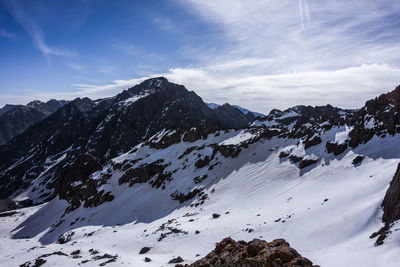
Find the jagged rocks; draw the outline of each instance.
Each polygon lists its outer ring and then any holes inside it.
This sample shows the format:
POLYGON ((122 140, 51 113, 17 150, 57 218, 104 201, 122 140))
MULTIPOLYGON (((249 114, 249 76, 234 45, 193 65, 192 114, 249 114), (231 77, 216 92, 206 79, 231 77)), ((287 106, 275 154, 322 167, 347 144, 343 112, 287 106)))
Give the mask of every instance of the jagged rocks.
POLYGON ((382 245, 385 239, 388 234, 392 224, 396 221, 400 219, 400 163, 397 168, 396 172, 385 195, 382 205, 384 212, 382 219, 385 224, 379 231, 372 234, 369 238, 375 238, 377 235, 378 237, 375 244, 375 246, 382 245))
POLYGON ((322 141, 322 139, 318 136, 316 136, 310 139, 307 138, 304 142, 304 148, 306 149, 313 146, 320 144, 322 141))
POLYGON ((60 244, 64 244, 68 242, 73 238, 71 237, 75 234, 72 230, 71 232, 67 232, 61 235, 60 236, 57 241, 60 244))
POLYGON ((105 192, 104 190, 98 191, 99 186, 106 183, 109 176, 107 175, 102 176, 102 179, 94 180, 89 178, 91 174, 100 169, 101 165, 100 160, 90 154, 84 154, 76 159, 72 165, 62 170, 59 177, 54 193, 60 197, 60 199, 64 199, 68 201, 69 205, 66 210, 66 213, 76 209, 81 206, 81 202, 85 208, 93 207, 103 204, 101 203, 112 201, 115 197, 109 192, 105 192))
POLYGON ((183 262, 183 259, 179 256, 177 257, 172 259, 167 263, 171 264, 175 263, 179 263, 183 262))
POLYGON ((238 156, 241 151, 241 148, 237 146, 233 145, 222 145, 214 144, 213 146, 212 144, 213 150, 213 154, 211 158, 213 159, 218 151, 219 152, 222 153, 220 154, 227 158, 228 157, 234 158, 238 156))
POLYGON ((195 163, 195 167, 199 169, 204 167, 208 165, 209 165, 210 161, 210 160, 209 156, 205 156, 204 158, 199 158, 195 163))
POLYGON ((316 159, 305 159, 301 160, 299 164, 299 168, 302 169, 309 166, 314 164, 318 162, 318 160, 316 159))
POLYGON ((279 158, 285 158, 289 156, 290 154, 290 152, 283 151, 279 154, 279 158))
POLYGON ((18 208, 18 205, 17 207, 16 203, 9 199, 0 199, 0 212, 8 211, 13 210, 18 208))
POLYGON ((360 164, 364 159, 364 157, 359 155, 358 157, 357 155, 357 157, 353 159, 352 164, 355 165, 360 164))
POLYGON ((316 266, 309 260, 303 257, 294 249, 290 247, 289 243, 282 239, 278 239, 271 242, 267 242, 259 239, 255 239, 249 242, 241 241, 237 242, 230 238, 226 238, 217 244, 215 249, 205 257, 188 266, 195 267, 206 267, 210 266, 219 267, 226 267, 230 266, 239 267, 259 267, 257 266, 274 267, 284 266, 291 267, 309 267, 316 266))
POLYGON ((168 165, 169 164, 162 164, 163 160, 158 160, 149 164, 143 164, 138 167, 127 170, 123 176, 118 181, 120 185, 124 183, 129 183, 129 187, 135 185, 133 184, 150 182, 153 187, 159 188, 166 180, 170 179, 172 175, 171 172, 163 172, 168 165), (155 180, 151 181, 150 180, 153 176, 157 176, 155 180))
POLYGON ((382 206, 384 209, 383 221, 386 223, 391 223, 395 221, 400 219, 400 163, 397 168, 396 172, 385 195, 384 199, 382 203, 382 206))
POLYGON ((173 200, 178 200, 180 204, 181 203, 182 203, 189 200, 193 198, 198 194, 201 195, 199 196, 203 195, 198 193, 201 193, 202 191, 202 190, 198 188, 196 188, 186 194, 182 193, 183 192, 176 191, 170 195, 173 200))
POLYGON ((332 153, 336 156, 341 154, 342 153, 348 148, 348 144, 347 143, 341 144, 334 143, 328 142, 326 144, 326 148, 328 153, 332 153))
POLYGON ((291 155, 290 154, 289 159, 295 163, 297 163, 301 161, 302 161, 303 158, 295 155, 291 155))
POLYGON ((158 139, 155 140, 150 140, 149 143, 150 147, 153 148, 158 149, 162 149, 170 146, 177 143, 181 142, 181 133, 175 130, 171 130, 164 134, 163 134, 159 141, 158 139))

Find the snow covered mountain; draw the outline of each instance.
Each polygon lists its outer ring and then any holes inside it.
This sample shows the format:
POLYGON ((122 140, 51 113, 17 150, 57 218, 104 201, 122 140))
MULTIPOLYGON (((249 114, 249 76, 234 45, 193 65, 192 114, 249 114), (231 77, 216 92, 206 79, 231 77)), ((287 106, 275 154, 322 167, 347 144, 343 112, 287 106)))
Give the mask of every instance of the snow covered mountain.
MULTIPOLYGON (((207 255, 222 238, 232 246, 239 246, 224 237, 243 240, 283 238, 312 262, 321 266, 396 266, 399 251, 400 187, 398 166, 400 155, 397 145, 400 141, 400 87, 367 103, 359 110, 345 110, 328 106, 317 107, 297 106, 284 111, 274 110, 268 115, 254 120, 227 104, 212 110, 195 94, 162 78, 155 78, 144 82, 112 98, 95 101, 80 98, 65 106, 15 139, 0 152, 2 197, 9 197, 16 201, 29 199, 41 205, 0 213, 0 255, 5 266, 35 266, 38 262, 50 266, 100 265, 175 266, 170 261, 181 264, 190 264, 207 255)), ((299 266, 312 266, 305 261, 299 266)))
POLYGON ((76 172, 74 168, 82 159, 89 157, 93 159, 94 164, 92 168, 85 171, 87 175, 115 156, 126 152, 139 143, 144 141, 163 129, 173 128, 177 126, 189 129, 193 127, 202 127, 205 132, 215 129, 225 129, 246 127, 254 118, 243 114, 228 104, 212 110, 194 92, 190 92, 183 86, 170 83, 164 78, 153 78, 145 81, 111 98, 93 101, 88 98, 76 99, 59 109, 50 116, 37 123, 15 138, 8 144, 0 148, 0 198, 13 196, 30 188, 28 196, 35 204, 54 197, 54 189, 60 181, 58 177, 72 175, 76 172))

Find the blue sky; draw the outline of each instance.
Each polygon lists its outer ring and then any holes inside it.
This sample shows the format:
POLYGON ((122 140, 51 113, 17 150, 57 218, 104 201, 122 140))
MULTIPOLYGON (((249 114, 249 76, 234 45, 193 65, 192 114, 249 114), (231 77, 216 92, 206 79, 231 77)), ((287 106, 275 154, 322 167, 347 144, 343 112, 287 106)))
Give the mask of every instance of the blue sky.
POLYGON ((346 0, 201 0, 159 0, 133 1, 121 0, 105 1, 99 0, 53 1, 46 0, 18 1, 0 0, 0 106, 9 103, 25 103, 34 99, 47 100, 51 98, 64 99, 86 96, 96 98, 111 96, 149 77, 162 75, 193 90, 209 102, 238 104, 257 111, 266 112, 272 108, 285 108, 298 104, 322 105, 327 103, 348 108, 362 106, 365 100, 392 89, 400 82, 400 2, 393 0, 368 0, 362 1, 346 0))

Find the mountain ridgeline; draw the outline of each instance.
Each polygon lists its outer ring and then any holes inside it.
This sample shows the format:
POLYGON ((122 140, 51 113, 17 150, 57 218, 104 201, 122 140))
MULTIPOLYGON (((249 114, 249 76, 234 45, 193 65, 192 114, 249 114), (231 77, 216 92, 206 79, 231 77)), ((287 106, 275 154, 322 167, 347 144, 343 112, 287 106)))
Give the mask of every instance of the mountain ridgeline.
MULTIPOLYGON (((153 78, 122 92, 114 97, 93 101, 88 98, 78 98, 63 106, 49 116, 35 124, 6 145, 0 148, 0 198, 8 197, 30 186, 34 180, 40 179, 42 185, 46 185, 39 195, 35 194, 35 200, 42 200, 54 197, 53 190, 59 182, 57 178, 61 172, 66 173, 73 164, 87 154, 101 164, 118 155, 126 152, 139 143, 165 128, 175 128, 190 129, 195 126, 206 131, 213 131, 220 129, 241 128, 249 125, 254 119, 253 114, 245 114, 227 104, 212 110, 196 93, 187 90, 184 86, 171 83, 164 78, 153 78)), ((17 112, 26 107, 18 107, 6 113, 17 112)))
POLYGON ((24 132, 26 129, 50 115, 61 107, 68 103, 68 101, 59 101, 53 99, 45 103, 40 101, 33 101, 25 105, 7 105, 0 110, 0 145, 5 144, 12 140, 16 136, 24 132))

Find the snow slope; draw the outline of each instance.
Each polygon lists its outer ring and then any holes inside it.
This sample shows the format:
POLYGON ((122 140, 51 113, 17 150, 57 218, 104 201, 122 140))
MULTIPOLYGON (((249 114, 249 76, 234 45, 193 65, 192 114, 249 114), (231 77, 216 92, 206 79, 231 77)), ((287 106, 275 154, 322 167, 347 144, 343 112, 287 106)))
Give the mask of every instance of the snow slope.
MULTIPOLYGON (((116 199, 92 208, 81 207, 62 216, 68 204, 65 200, 55 199, 44 205, 20 210, 14 216, 0 217, 0 262, 5 266, 17 266, 45 254, 61 251, 67 255, 52 255, 44 258, 47 266, 97 266, 109 259, 96 259, 96 255, 118 255, 115 262, 111 262, 106 266, 174 266, 167 263, 172 257, 180 256, 189 264, 209 253, 222 238, 229 236, 237 240, 248 240, 260 238, 270 241, 277 238, 284 238, 305 257, 322 266, 400 266, 396 257, 400 252, 400 235, 395 230, 381 247, 374 247, 374 241, 368 237, 383 226, 381 219, 382 213, 380 205, 397 166, 400 150, 392 147, 400 142, 400 136, 375 137, 369 142, 336 157, 325 152, 325 142, 344 141, 348 129, 343 126, 321 133, 322 143, 306 149, 300 140, 273 137, 269 139, 262 138, 255 142, 250 142, 257 134, 249 130, 221 131, 211 134, 204 140, 200 139, 194 142, 181 142, 162 149, 153 149, 146 143, 138 145, 130 152, 117 157, 101 171, 93 174, 91 179, 100 179, 102 173, 112 173, 106 184, 101 185, 101 189, 112 193, 116 199), (128 183, 118 183, 125 171, 114 167, 119 164, 133 164, 133 168, 151 163, 161 159, 167 166, 164 172, 172 172, 172 179, 164 183, 165 188, 156 188, 147 183, 137 183, 130 187, 128 183), (297 156, 316 158, 318 162, 303 169, 298 169, 298 164, 287 158, 280 158, 279 153, 288 150, 297 156), (213 144, 240 146, 241 151, 236 157, 224 156, 218 151, 213 159, 213 144), (202 205, 200 195, 181 203, 170 196, 177 192, 186 194, 197 188, 206 196, 202 205), (66 235, 74 231, 70 241, 65 244, 58 244, 57 239, 61 234, 66 235), (353 166, 352 161, 358 154, 366 157, 361 165, 353 166), (211 158, 209 165, 196 168, 196 162, 207 157, 211 158), (152 248, 147 254, 140 255, 139 250, 145 246, 152 248), (70 254, 78 249, 81 257, 77 258, 70 254), (219 218, 213 219, 213 213, 221 214, 219 218), (90 253, 91 249, 99 250, 98 254, 90 253), (149 257, 152 262, 144 262, 144 257, 149 257)), ((159 139, 169 131, 164 131, 154 137, 159 139)))

